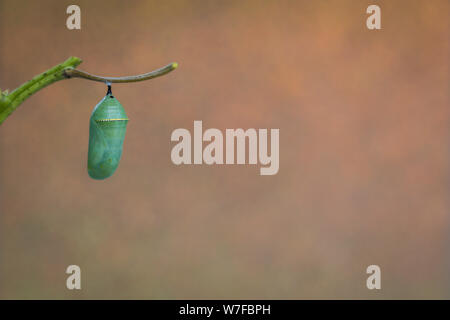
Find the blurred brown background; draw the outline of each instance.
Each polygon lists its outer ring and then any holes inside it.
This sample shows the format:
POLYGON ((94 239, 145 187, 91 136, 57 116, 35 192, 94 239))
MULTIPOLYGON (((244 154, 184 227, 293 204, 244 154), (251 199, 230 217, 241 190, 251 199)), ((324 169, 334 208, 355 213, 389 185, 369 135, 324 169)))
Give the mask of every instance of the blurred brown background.
POLYGON ((0 298, 134 298, 165 299, 188 298, 450 298, 449 175, 449 1, 106 1, 0 1, 0 6, 0 89, 11 89, 72 55, 85 60, 79 68, 100 75, 117 76, 144 73, 176 60, 181 67, 165 77, 140 83, 113 85, 113 93, 125 107, 130 119, 120 168, 112 177, 104 181, 90 180, 86 168, 90 112, 107 90, 101 83, 75 79, 58 82, 32 96, 0 126, 0 298), (259 166, 175 166, 170 159, 170 133, 177 128, 192 129, 194 120, 202 120, 204 128, 280 128, 280 172, 274 176, 259 176, 259 166), (82 291, 67 291, 65 268, 72 263, 82 267, 82 291), (66 6, 75 3, 82 7, 82 31, 66 30, 66 6), (377 263, 382 269, 382 291, 366 289, 366 266, 377 263), (366 8, 371 4, 381 5, 382 31, 369 31, 366 27, 366 8))

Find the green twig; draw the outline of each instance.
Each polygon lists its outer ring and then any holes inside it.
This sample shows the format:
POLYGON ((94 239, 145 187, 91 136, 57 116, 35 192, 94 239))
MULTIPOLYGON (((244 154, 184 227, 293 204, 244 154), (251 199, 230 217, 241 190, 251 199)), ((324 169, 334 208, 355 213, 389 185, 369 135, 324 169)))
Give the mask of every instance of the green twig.
POLYGON ((71 57, 64 62, 48 70, 25 83, 10 93, 0 91, 0 124, 23 102, 34 93, 57 81, 76 77, 94 81, 117 83, 134 82, 147 80, 164 75, 178 67, 177 63, 173 63, 154 71, 142 75, 123 77, 104 77, 96 76, 80 70, 74 69, 83 61, 76 57, 71 57))
POLYGON ((4 93, 0 95, 0 124, 26 99, 36 92, 57 81, 65 79, 63 72, 64 69, 68 67, 76 67, 83 61, 76 57, 71 57, 64 62, 50 69, 28 81, 20 86, 11 93, 4 93))

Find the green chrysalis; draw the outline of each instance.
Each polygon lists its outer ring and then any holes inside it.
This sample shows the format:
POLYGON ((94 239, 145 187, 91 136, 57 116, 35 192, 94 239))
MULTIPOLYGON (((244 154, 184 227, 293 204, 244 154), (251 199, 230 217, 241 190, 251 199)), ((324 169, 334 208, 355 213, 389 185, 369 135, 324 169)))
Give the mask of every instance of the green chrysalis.
POLYGON ((105 97, 97 104, 92 113, 90 120, 88 160, 88 172, 91 178, 96 179, 105 179, 109 177, 114 173, 118 166, 121 158, 124 138, 125 139, 126 127, 129 120, 124 109, 117 99, 112 94, 110 85, 108 85, 108 91, 105 97))

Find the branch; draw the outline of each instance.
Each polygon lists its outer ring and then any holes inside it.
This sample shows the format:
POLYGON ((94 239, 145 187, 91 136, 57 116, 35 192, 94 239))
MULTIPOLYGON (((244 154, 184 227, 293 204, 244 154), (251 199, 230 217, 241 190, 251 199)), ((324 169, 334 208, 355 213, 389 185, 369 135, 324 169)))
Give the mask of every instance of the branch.
POLYGON ((50 69, 26 82, 9 94, 7 92, 3 92, 0 96, 0 124, 25 100, 34 93, 57 81, 65 79, 65 78, 62 72, 66 67, 76 67, 83 61, 76 57, 71 57, 64 62, 50 69))
POLYGON ((171 64, 151 72, 139 75, 122 77, 104 77, 93 75, 83 71, 72 68, 68 68, 64 69, 64 73, 65 77, 70 78, 74 77, 83 78, 89 80, 108 83, 108 82, 113 83, 122 83, 137 82, 147 80, 161 76, 166 74, 177 68, 178 64, 176 63, 171 63, 171 64))
POLYGON ((29 97, 38 91, 55 82, 61 80, 73 78, 80 78, 95 81, 109 83, 123 83, 143 81, 164 75, 177 68, 178 64, 174 63, 168 65, 164 67, 148 73, 140 75, 123 77, 102 77, 90 74, 80 70, 74 69, 83 61, 76 57, 71 57, 64 62, 48 70, 25 83, 10 93, 0 91, 0 124, 21 104, 29 97))

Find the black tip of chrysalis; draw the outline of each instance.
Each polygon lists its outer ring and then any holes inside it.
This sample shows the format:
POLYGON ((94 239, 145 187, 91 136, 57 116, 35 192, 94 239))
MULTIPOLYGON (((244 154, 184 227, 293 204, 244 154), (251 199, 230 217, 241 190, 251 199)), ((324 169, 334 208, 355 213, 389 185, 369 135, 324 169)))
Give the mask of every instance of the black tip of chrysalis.
POLYGON ((106 95, 108 96, 109 94, 110 98, 114 98, 112 94, 111 84, 108 83, 107 86, 108 87, 106 95))

